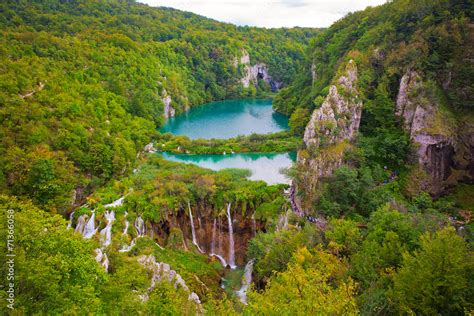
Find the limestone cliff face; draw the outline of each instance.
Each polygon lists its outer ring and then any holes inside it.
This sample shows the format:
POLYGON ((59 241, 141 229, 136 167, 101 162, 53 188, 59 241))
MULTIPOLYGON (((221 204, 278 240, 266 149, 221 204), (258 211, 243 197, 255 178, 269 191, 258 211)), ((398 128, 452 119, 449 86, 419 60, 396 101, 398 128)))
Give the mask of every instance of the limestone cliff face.
POLYGON ((346 66, 344 73, 337 79, 334 85, 330 86, 329 93, 320 108, 314 110, 310 120, 306 127, 304 135, 304 142, 307 149, 299 152, 298 159, 298 163, 305 171, 302 177, 299 181, 304 190, 307 194, 303 202, 303 208, 309 207, 315 197, 310 195, 315 192, 320 179, 331 175, 343 162, 343 155, 356 135, 359 128, 362 109, 362 103, 359 99, 359 94, 357 88, 357 67, 354 61, 350 60, 346 66))
POLYGON ((450 185, 454 184, 459 180, 473 179, 472 165, 473 161, 473 124, 467 121, 463 123, 459 122, 448 108, 444 106, 433 96, 433 89, 423 82, 422 78, 417 72, 410 70, 402 77, 396 104, 396 114, 402 120, 405 129, 409 134, 414 147, 414 159, 419 165, 424 174, 420 179, 419 189, 427 191, 436 196, 440 194, 450 185))
POLYGON ((234 61, 234 66, 238 66, 240 64, 244 66, 243 71, 243 76, 240 81, 244 88, 248 88, 252 82, 256 87, 259 79, 263 80, 270 85, 272 91, 277 91, 282 87, 282 83, 275 80, 269 75, 268 68, 265 63, 258 63, 252 66, 250 62, 250 56, 244 49, 239 63, 238 59, 234 61))

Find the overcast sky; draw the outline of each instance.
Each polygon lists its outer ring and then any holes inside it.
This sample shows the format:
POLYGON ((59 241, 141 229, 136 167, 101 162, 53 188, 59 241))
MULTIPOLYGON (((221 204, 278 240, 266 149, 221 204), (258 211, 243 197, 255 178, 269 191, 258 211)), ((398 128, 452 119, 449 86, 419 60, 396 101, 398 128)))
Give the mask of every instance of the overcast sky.
POLYGON ((347 13, 363 9, 368 6, 375 6, 386 2, 386 0, 187 0, 137 0, 152 6, 164 6, 192 12, 221 21, 233 23, 239 25, 247 25, 265 27, 291 27, 295 26, 308 27, 326 27, 342 17, 347 13))

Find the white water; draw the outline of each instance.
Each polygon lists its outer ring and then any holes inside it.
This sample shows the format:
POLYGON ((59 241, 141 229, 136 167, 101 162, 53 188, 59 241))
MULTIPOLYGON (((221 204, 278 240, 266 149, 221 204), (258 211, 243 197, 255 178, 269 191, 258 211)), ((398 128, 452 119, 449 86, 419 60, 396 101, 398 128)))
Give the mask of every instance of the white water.
POLYGON ((188 205, 190 220, 191 224, 192 236, 192 241, 195 246, 196 246, 201 253, 204 253, 201 249, 197 241, 194 224, 193 217, 189 201, 188 203, 188 205))
POLYGON ((136 242, 136 238, 134 238, 131 242, 131 244, 126 246, 125 246, 118 251, 120 252, 128 252, 135 246, 136 242))
POLYGON ((136 229, 138 238, 139 237, 141 237, 145 236, 145 227, 143 219, 142 219, 140 215, 135 221, 134 225, 136 229))
POLYGON ((228 203, 227 209, 227 213, 229 230, 229 264, 232 270, 236 268, 235 261, 235 254, 234 243, 233 228, 231 214, 230 210, 231 206, 231 203, 228 203))
POLYGON ((127 219, 128 212, 125 212, 124 216, 125 220, 125 227, 123 233, 123 235, 126 235, 128 231, 129 225, 129 221, 127 219))
POLYGON ((225 259, 220 255, 215 253, 215 244, 217 228, 217 220, 218 219, 214 218, 212 234, 211 247, 211 253, 209 254, 212 258, 212 256, 218 258, 222 265, 225 267, 227 266, 227 263, 225 259))
POLYGON ((107 210, 104 215, 107 221, 106 227, 100 231, 101 239, 100 238, 101 245, 102 247, 106 247, 110 245, 111 243, 111 237, 112 223, 115 219, 115 215, 114 211, 108 212, 107 210))
POLYGON ((123 203, 125 196, 123 196, 113 202, 109 204, 104 205, 104 208, 115 208, 123 205, 123 203))
POLYGON ((105 253, 104 254, 100 248, 96 248, 98 249, 95 249, 96 256, 95 258, 98 263, 103 266, 106 272, 108 271, 109 262, 108 259, 107 255, 105 253))
POLYGON ((213 253, 211 253, 210 256, 214 256, 214 257, 218 258, 224 268, 225 267, 227 266, 227 263, 225 259, 220 255, 213 253))
POLYGON ((88 239, 92 237, 97 231, 97 229, 95 229, 95 213, 93 212, 87 223, 84 228, 83 234, 84 238, 88 239))
POLYGON ((69 217, 69 221, 67 227, 69 230, 72 226, 73 219, 74 215, 74 212, 72 212, 69 217))
POLYGON ((247 303, 247 294, 246 296, 247 291, 251 284, 252 280, 252 276, 254 261, 254 259, 252 259, 246 264, 245 268, 244 273, 242 280, 242 284, 240 290, 236 292, 237 295, 242 303, 246 305, 247 303))
POLYGON ((86 221, 86 215, 82 215, 78 218, 75 230, 75 232, 81 233, 82 235, 85 227, 86 221))
POLYGON ((217 223, 217 219, 215 218, 214 218, 212 234, 211 245, 211 254, 214 254, 215 252, 215 243, 217 223))

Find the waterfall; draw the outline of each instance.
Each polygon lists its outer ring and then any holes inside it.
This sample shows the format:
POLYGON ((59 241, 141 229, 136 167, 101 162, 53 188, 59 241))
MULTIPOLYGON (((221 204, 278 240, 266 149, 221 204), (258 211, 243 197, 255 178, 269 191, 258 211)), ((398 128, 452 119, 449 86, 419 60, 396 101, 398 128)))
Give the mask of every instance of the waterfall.
POLYGON ((219 259, 219 260, 223 266, 224 267, 228 266, 226 261, 222 256, 215 253, 215 243, 217 227, 217 220, 218 219, 214 218, 212 234, 211 247, 211 251, 210 256, 213 256, 219 259))
POLYGON ((124 216, 125 220, 125 227, 123 233, 123 235, 126 235, 128 231, 129 225, 129 221, 127 219, 128 212, 125 212, 124 216))
POLYGON ((228 266, 227 265, 227 263, 225 259, 220 255, 213 253, 211 253, 210 256, 213 256, 219 259, 219 260, 223 266, 224 267, 228 266))
POLYGON ((86 221, 86 215, 82 215, 78 218, 75 230, 75 232, 81 233, 82 235, 85 227, 86 221))
POLYGON ((100 231, 101 238, 100 242, 102 247, 106 247, 110 245, 111 243, 111 237, 112 223, 115 219, 115 215, 114 211, 109 212, 107 210, 104 215, 107 221, 106 227, 100 231))
POLYGON ((136 238, 134 238, 131 242, 131 244, 126 246, 125 246, 118 251, 120 252, 128 252, 135 246, 136 242, 136 238))
POLYGON ((244 274, 242 278, 242 284, 240 290, 236 292, 237 295, 242 303, 246 305, 247 303, 247 297, 246 293, 252 281, 252 276, 254 261, 254 259, 251 259, 246 265, 245 267, 244 274))
POLYGON ((122 206, 123 204, 123 203, 125 196, 123 196, 109 204, 104 205, 104 208, 115 208, 119 206, 122 206))
POLYGON ((95 229, 95 213, 93 212, 87 223, 84 228, 83 234, 84 238, 88 239, 92 237, 97 231, 97 229, 95 229))
POLYGON ((95 251, 96 256, 95 258, 98 263, 103 266, 106 272, 108 271, 108 267, 109 263, 107 255, 105 253, 104 254, 100 248, 96 248, 95 251))
POLYGON ((192 236, 192 241, 193 243, 198 249, 201 253, 204 253, 199 246, 197 241, 194 224, 193 217, 189 201, 188 203, 188 205, 190 220, 191 224, 192 236))
POLYGON ((216 218, 214 218, 212 234, 211 245, 211 254, 214 254, 215 252, 215 246, 216 230, 217 222, 216 218))
POLYGON ((72 226, 74 214, 74 211, 70 214, 69 219, 69 221, 67 227, 69 230, 72 226))
POLYGON ((235 256, 234 241, 233 230, 231 214, 230 210, 231 206, 231 203, 228 203, 227 210, 229 237, 229 264, 232 270, 236 268, 235 261, 235 256))
POLYGON ((134 225, 136 229, 137 235, 137 237, 141 237, 145 236, 145 225, 143 220, 140 215, 135 221, 134 225))

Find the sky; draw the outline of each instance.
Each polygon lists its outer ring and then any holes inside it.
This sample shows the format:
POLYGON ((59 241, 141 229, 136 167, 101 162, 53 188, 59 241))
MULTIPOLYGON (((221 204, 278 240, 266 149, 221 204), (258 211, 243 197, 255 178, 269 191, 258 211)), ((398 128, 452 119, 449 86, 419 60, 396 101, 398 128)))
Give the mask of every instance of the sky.
POLYGON ((295 26, 306 27, 327 27, 348 13, 366 8, 368 6, 374 6, 385 3, 388 0, 186 0, 137 0, 152 6, 161 6, 170 7, 199 14, 219 21, 228 22, 239 25, 246 25, 264 27, 291 27, 295 26))

